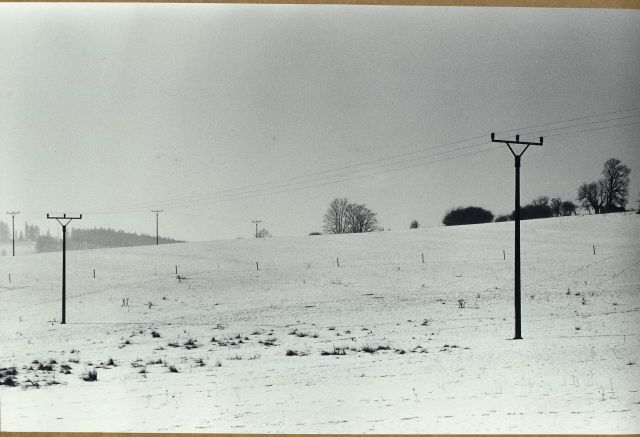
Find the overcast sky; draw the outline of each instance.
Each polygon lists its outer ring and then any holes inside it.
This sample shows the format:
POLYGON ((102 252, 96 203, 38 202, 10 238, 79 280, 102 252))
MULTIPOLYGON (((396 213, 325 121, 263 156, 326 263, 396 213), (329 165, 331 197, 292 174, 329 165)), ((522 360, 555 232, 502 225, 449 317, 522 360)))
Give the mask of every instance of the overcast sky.
POLYGON ((598 179, 605 159, 616 156, 631 168, 630 206, 636 208, 640 190, 640 11, 349 6, 97 4, 0 4, 0 207, 3 211, 20 210, 15 226, 22 228, 25 220, 55 233, 60 226, 44 219, 45 213, 84 213, 84 219, 72 226, 103 226, 137 232, 155 233, 155 209, 165 209, 160 218, 160 235, 194 241, 252 236, 256 218, 275 236, 302 235, 321 230, 323 214, 332 198, 345 196, 376 211, 384 229, 405 230, 413 218, 427 226, 439 226, 447 208, 477 204, 499 215, 513 210, 514 173, 512 157, 506 148, 490 144, 490 132, 501 132, 499 138, 545 136, 544 146, 529 149, 522 161, 522 202, 544 194, 574 200, 578 185, 598 179))

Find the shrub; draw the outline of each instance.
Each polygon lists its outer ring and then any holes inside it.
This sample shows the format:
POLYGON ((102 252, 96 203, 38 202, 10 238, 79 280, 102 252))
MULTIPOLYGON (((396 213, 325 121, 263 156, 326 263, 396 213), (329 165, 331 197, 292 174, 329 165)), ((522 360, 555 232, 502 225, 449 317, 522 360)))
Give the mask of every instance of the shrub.
POLYGON ((168 365, 169 372, 172 373, 179 373, 179 372, 178 368, 174 365, 170 365, 169 367, 168 365))
POLYGON ((195 340, 191 338, 185 342, 184 345, 186 349, 193 349, 198 347, 195 340))
POLYGON ((93 382, 93 381, 97 381, 97 372, 95 369, 91 369, 91 370, 85 372, 81 377, 84 381, 93 382))
MULTIPOLYGON (((553 213, 551 208, 549 205, 539 204, 528 204, 520 208, 520 219, 523 220, 546 218, 553 217, 553 213)), ((513 211, 511 215, 511 219, 515 221, 515 211, 513 211)))
POLYGON ((495 218, 494 222, 504 222, 511 221, 511 219, 510 215, 500 215, 495 218))
POLYGON ((154 331, 151 332, 152 337, 154 338, 158 338, 160 337, 160 333, 154 330, 154 331))
POLYGON ((328 355, 346 355, 346 348, 342 347, 342 348, 334 346, 332 351, 321 351, 321 355, 325 356, 328 355))
POLYGON ((412 220, 409 226, 409 229, 418 229, 419 227, 420 226, 418 221, 416 220, 412 220))
POLYGON ((17 371, 15 367, 11 367, 7 368, 0 368, 0 385, 10 386, 13 387, 17 385, 16 379, 14 378, 17 374, 17 371))
POLYGON ((370 353, 374 353, 380 350, 390 350, 390 348, 388 345, 384 346, 380 345, 375 346, 371 345, 363 345, 360 350, 363 352, 370 353))
POLYGON ((309 233, 309 236, 312 236, 323 235, 319 232, 313 232, 309 233))
POLYGON ((445 226, 466 225, 470 224, 487 223, 493 220, 493 214, 489 211, 480 207, 469 206, 471 207, 461 207, 454 209, 448 211, 442 221, 445 226))
POLYGON ((308 354, 305 352, 288 349, 286 352, 286 356, 305 356, 308 354))

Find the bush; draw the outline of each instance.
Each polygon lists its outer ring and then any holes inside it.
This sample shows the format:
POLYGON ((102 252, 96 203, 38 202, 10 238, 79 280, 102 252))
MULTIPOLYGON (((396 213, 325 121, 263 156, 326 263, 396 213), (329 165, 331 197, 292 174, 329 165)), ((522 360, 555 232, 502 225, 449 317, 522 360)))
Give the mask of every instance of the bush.
POLYGON ((420 226, 418 221, 416 220, 412 220, 409 226, 409 229, 418 229, 419 227, 420 226))
POLYGON ((467 225, 471 224, 488 223, 493 221, 493 214, 489 211, 480 207, 469 206, 471 207, 461 207, 454 209, 448 211, 442 221, 445 226, 467 225))
MULTIPOLYGON (((550 206, 546 205, 528 204, 520 208, 520 219, 523 220, 546 218, 553 217, 553 213, 550 206)), ((512 220, 515 220, 515 211, 513 211, 511 215, 512 220)))
POLYGON ((504 222, 511 221, 511 217, 508 215, 500 215, 495 218, 494 222, 504 222))
POLYGON ((95 368, 84 373, 81 377, 84 381, 93 382, 93 381, 97 381, 97 370, 96 372, 95 368))
POLYGON ((313 232, 309 233, 309 236, 312 236, 323 235, 319 232, 313 232))

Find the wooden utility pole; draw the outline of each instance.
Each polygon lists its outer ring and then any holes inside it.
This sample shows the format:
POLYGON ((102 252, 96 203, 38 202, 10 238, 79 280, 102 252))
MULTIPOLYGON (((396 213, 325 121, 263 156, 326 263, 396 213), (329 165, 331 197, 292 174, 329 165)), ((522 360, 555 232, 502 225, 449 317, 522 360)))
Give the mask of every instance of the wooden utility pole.
POLYGON ((506 144, 514 157, 515 161, 515 281, 514 285, 515 327, 515 334, 514 339, 522 339, 521 332, 521 284, 520 251, 520 171, 521 157, 530 145, 542 146, 543 142, 543 137, 539 137, 539 142, 534 142, 520 141, 520 136, 516 135, 515 141, 509 140, 497 140, 494 133, 491 133, 491 141, 493 142, 506 144), (512 146, 525 146, 517 153, 512 146))
POLYGON ((251 222, 255 224, 255 238, 258 238, 258 224, 261 223, 261 220, 254 220, 251 222))
POLYGON ((62 252, 63 254, 62 271, 62 324, 66 324, 66 227, 72 220, 77 219, 82 219, 82 214, 79 215, 79 217, 72 217, 65 214, 61 217, 54 217, 47 214, 47 219, 55 219, 61 224, 63 232, 63 243, 62 252))
POLYGON ((158 222, 159 213, 163 212, 163 210, 152 210, 151 212, 155 213, 156 215, 156 245, 159 245, 159 236, 158 229, 159 231, 158 222))
POLYGON ((6 213, 12 216, 12 256, 15 256, 15 224, 14 219, 15 221, 15 215, 19 214, 19 211, 11 211, 13 212, 8 212, 6 213))

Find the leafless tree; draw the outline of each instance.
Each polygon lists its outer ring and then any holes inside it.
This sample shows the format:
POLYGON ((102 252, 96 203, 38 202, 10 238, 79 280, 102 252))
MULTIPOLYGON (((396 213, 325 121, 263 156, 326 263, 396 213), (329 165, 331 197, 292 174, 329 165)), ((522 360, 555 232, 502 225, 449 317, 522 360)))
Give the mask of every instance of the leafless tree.
POLYGON ((604 207, 605 211, 610 212, 624 210, 628 201, 628 189, 630 180, 629 176, 631 171, 629 167, 621 163, 621 161, 615 158, 611 158, 604 163, 602 185, 604 201, 604 207))
POLYGON ((376 213, 372 211, 363 204, 348 204, 346 210, 346 223, 347 232, 354 233, 372 232, 378 229, 376 213))
POLYGON ((592 209, 595 214, 600 213, 604 203, 603 201, 602 184, 598 182, 594 182, 590 183, 584 183, 578 188, 577 199, 580 202, 581 206, 591 214, 592 209))
POLYGON ((531 201, 530 205, 537 206, 549 206, 549 202, 550 200, 548 196, 540 196, 532 201, 531 201))
POLYGON ((560 205, 560 215, 565 216, 576 215, 577 210, 577 206, 574 202, 570 200, 562 201, 560 205))
POLYGON ((562 215, 561 209, 562 201, 560 197, 555 197, 550 200, 550 207, 554 216, 557 217, 561 215, 562 215))
POLYGON ((263 228, 259 230, 256 237, 259 238, 267 238, 272 237, 272 235, 268 230, 263 228))
POLYGON ((376 213, 372 211, 363 204, 349 203, 348 199, 344 198, 336 198, 331 202, 323 220, 323 230, 327 233, 335 234, 350 233, 372 232, 378 229, 376 213))
POLYGON ((328 209, 323 218, 323 229, 326 233, 335 234, 341 234, 346 232, 346 212, 348 201, 346 198, 335 198, 330 204, 328 209))

